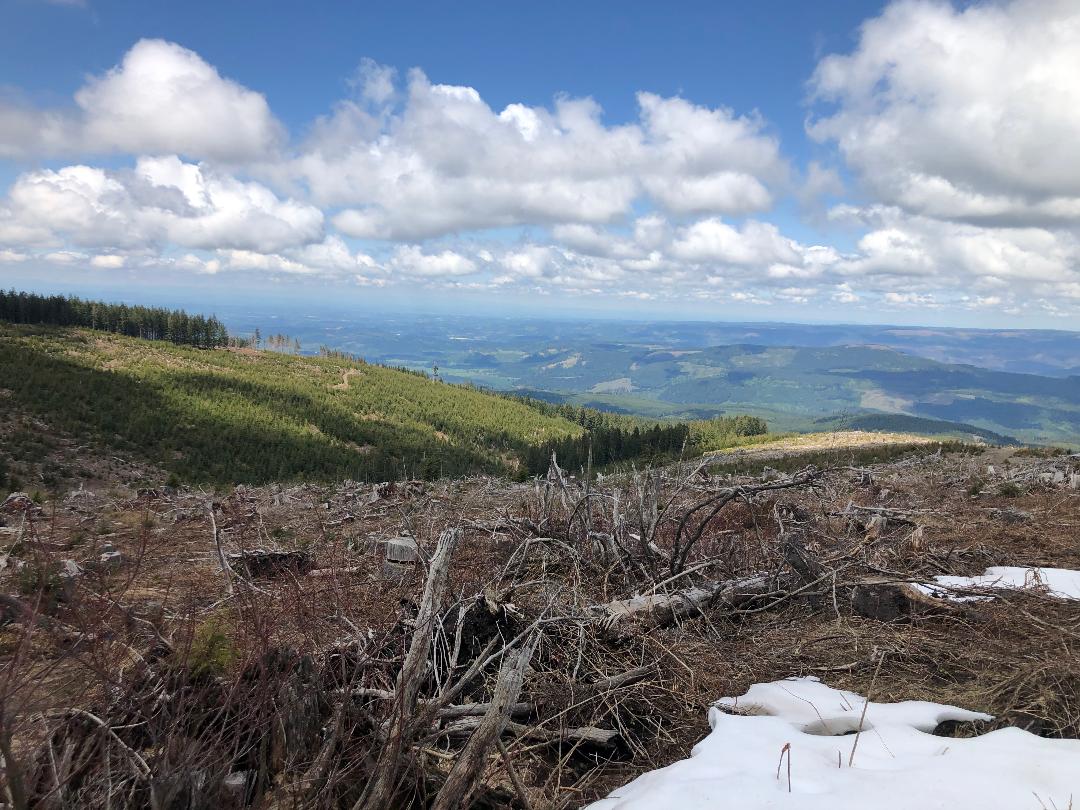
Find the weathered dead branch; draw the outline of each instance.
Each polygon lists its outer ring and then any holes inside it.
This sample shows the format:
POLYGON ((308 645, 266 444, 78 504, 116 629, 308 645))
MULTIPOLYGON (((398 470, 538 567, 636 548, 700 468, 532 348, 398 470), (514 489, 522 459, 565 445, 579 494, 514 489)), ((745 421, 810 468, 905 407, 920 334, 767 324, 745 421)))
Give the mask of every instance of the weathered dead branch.
POLYGON ((431 810, 450 810, 468 805, 488 753, 495 744, 509 723, 511 709, 520 694, 526 671, 540 637, 540 633, 536 633, 516 650, 506 656, 501 667, 492 700, 486 713, 481 716, 475 730, 463 750, 457 758, 446 780, 435 799, 431 810))
POLYGON ((416 732, 415 723, 416 706, 424 669, 428 663, 435 621, 445 592, 451 556, 461 534, 456 527, 444 531, 440 536, 429 569, 411 643, 397 680, 394 703, 389 727, 374 769, 374 776, 353 806, 353 810, 375 809, 390 806, 397 786, 403 753, 412 742, 416 732))
POLYGON ((703 614, 706 609, 714 607, 739 607, 763 596, 771 591, 769 578, 763 574, 737 580, 714 582, 708 582, 670 593, 652 593, 615 601, 594 607, 593 611, 604 630, 626 631, 631 625, 635 631, 642 631, 662 627, 703 614))

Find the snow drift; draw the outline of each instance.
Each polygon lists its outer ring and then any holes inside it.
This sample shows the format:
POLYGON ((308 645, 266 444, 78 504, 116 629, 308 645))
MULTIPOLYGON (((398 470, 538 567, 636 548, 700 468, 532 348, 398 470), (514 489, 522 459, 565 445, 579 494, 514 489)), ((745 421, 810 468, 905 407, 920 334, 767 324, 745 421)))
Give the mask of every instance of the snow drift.
POLYGON ((694 748, 690 758, 645 774, 589 807, 593 810, 754 810, 785 807, 800 810, 900 810, 942 808, 975 808, 979 810, 1068 809, 1080 796, 1080 740, 1048 740, 1014 728, 1000 729, 974 738, 948 738, 931 734, 942 721, 991 720, 989 715, 929 702, 871 703, 855 693, 830 688, 813 677, 756 684, 742 697, 721 699, 708 715, 712 732, 694 748))
POLYGON ((992 598, 988 596, 963 594, 964 590, 1035 590, 1054 598, 1070 600, 1080 600, 1080 571, 1068 569, 1038 567, 1034 568, 1001 566, 987 568, 982 575, 973 577, 955 576, 939 576, 934 578, 934 583, 916 586, 929 595, 954 601, 965 601, 992 598))

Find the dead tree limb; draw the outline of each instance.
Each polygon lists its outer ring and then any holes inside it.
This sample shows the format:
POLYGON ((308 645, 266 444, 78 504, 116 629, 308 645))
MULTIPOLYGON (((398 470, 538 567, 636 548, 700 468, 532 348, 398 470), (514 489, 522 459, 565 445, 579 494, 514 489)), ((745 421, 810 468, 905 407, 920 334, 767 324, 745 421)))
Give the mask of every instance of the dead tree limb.
POLYGON ((730 607, 737 607, 769 593, 771 589, 770 578, 762 574, 741 579, 707 583, 671 593, 656 593, 636 596, 629 599, 614 601, 592 608, 605 631, 632 625, 637 629, 646 630, 664 626, 699 615, 709 606, 720 604, 730 607))
MULTIPOLYGON (((523 724, 510 721, 505 724, 504 733, 516 737, 541 743, 554 744, 567 742, 586 743, 603 747, 612 747, 619 736, 617 731, 588 726, 584 727, 549 730, 540 726, 523 724)), ((471 732, 481 724, 482 718, 463 718, 447 725, 440 733, 447 736, 458 736, 471 732)))
POLYGON ((231 597, 234 593, 234 588, 233 581, 235 574, 229 563, 221 542, 220 531, 215 518, 213 502, 207 504, 207 510, 211 525, 213 538, 220 567, 226 583, 226 592, 231 597))
POLYGON ((504 659, 489 710, 481 717, 477 727, 449 773, 432 806, 432 810, 450 810, 461 807, 467 807, 479 781, 488 753, 498 740, 509 722, 510 708, 517 700, 524 682, 525 672, 541 635, 538 631, 519 648, 504 659))
POLYGON ((341 703, 335 707, 333 718, 327 729, 326 735, 312 763, 304 774, 302 783, 305 787, 305 799, 312 803, 325 787, 334 763, 333 758, 344 733, 345 704, 341 703))
POLYGON ((601 694, 642 681, 655 673, 658 668, 653 663, 610 676, 588 685, 589 690, 601 694))
POLYGON ((415 715, 424 669, 428 662, 432 643, 432 631, 447 584, 451 555, 461 534, 459 529, 453 528, 441 532, 429 569, 411 643, 397 680, 395 704, 383 746, 375 765, 372 778, 353 806, 353 810, 379 810, 393 805, 393 797, 397 787, 402 756, 411 743, 415 732, 415 715))
POLYGON ((707 526, 730 502, 740 498, 746 498, 761 492, 780 490, 809 485, 822 475, 822 471, 812 466, 787 478, 770 482, 737 486, 721 489, 685 512, 679 522, 672 545, 669 560, 669 568, 672 575, 679 573, 685 566, 692 549, 701 538, 707 526), (702 514, 706 515, 697 524, 695 528, 690 528, 695 518, 702 514))
MULTIPOLYGON (((609 676, 594 682, 582 684, 574 683, 572 692, 575 700, 579 700, 583 697, 599 697, 620 688, 635 684, 655 674, 657 666, 649 664, 609 676)), ((437 699, 420 699, 417 705, 433 712, 432 721, 450 721, 466 717, 475 717, 487 714, 493 706, 493 702, 453 704, 442 706, 437 699)), ((355 688, 338 691, 339 695, 387 701, 395 700, 394 691, 373 688, 355 688)), ((508 714, 513 717, 535 714, 538 706, 532 701, 519 701, 509 705, 508 714)))
POLYGON ((517 797, 524 810, 531 810, 531 804, 524 786, 516 769, 513 764, 508 751, 501 738, 496 740, 496 745, 515 791, 517 797))
MULTIPOLYGON (((441 720, 451 720, 463 717, 485 715, 492 707, 493 703, 465 703, 438 708, 435 717, 441 720)), ((391 701, 397 697, 393 691, 370 688, 357 688, 355 689, 343 690, 342 694, 354 697, 391 701)), ((514 716, 527 715, 535 710, 535 706, 531 703, 525 702, 515 702, 509 706, 509 715, 514 716)), ((432 704, 432 700, 419 700, 417 705, 426 707, 432 704)))

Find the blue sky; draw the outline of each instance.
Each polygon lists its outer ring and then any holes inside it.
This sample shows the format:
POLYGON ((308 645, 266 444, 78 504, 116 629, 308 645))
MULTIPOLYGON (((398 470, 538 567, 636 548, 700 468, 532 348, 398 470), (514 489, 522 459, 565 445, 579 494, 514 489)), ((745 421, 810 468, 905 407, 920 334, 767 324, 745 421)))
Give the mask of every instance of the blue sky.
POLYGON ((0 69, 7 83, 41 99, 63 103, 81 85, 86 74, 106 71, 139 38, 164 38, 193 49, 227 76, 264 93, 281 119, 299 130, 347 92, 347 81, 363 57, 403 69, 418 65, 439 82, 476 87, 494 108, 515 102, 545 106, 556 93, 595 97, 614 121, 635 117, 634 92, 645 89, 665 95, 682 94, 701 103, 759 110, 793 143, 801 143, 806 81, 822 52, 850 48, 859 22, 879 12, 882 3, 859 0, 824 0, 816 5, 773 0, 752 3, 691 2, 674 5, 641 2, 453 3, 384 2, 351 4, 322 2, 206 3, 90 2, 83 5, 4 0, 5 27, 0 34, 0 69), (253 28, 252 11, 258 7, 258 21, 253 28))
POLYGON ((1049 0, 953 4, 945 2, 573 3, 187 3, 2 1, 0 8, 0 284, 149 300, 181 298, 353 301, 372 306, 618 315, 1068 327, 1080 310, 1080 178, 1065 150, 1080 132, 1074 76, 1080 65, 1076 4, 1049 0))

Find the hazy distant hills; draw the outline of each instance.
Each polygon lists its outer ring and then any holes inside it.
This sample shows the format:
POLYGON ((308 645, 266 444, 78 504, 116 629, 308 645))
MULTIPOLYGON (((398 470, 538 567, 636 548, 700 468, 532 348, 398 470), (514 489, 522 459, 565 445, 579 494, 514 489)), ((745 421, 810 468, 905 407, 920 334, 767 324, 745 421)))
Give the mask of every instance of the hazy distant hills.
POLYGON ((402 360, 422 364, 455 355, 462 346, 491 353, 535 350, 546 345, 567 346, 604 343, 649 348, 690 349, 741 344, 761 346, 819 348, 856 345, 877 346, 944 363, 967 364, 991 370, 1064 377, 1080 373, 1080 331, 1005 329, 993 330, 888 326, 755 323, 594 321, 463 316, 353 313, 264 314, 238 310, 222 313, 233 332, 250 331, 257 326, 298 336, 310 347, 323 343, 385 361, 402 360))
MULTIPOLYGON (((1080 435, 1080 376, 1054 377, 987 370, 968 365, 946 364, 870 345, 815 348, 743 345, 693 349, 651 349, 606 343, 568 348, 552 347, 499 362, 497 355, 474 351, 462 353, 453 372, 467 378, 508 377, 534 388, 567 394, 573 402, 658 415, 707 416, 720 411, 745 412, 765 416, 776 429, 809 429, 819 420, 829 418, 839 424, 863 414, 894 414, 963 423, 1027 441, 1074 442, 1080 435)), ((896 424, 881 422, 882 428, 897 428, 896 424)))
POLYGON ((1064 331, 940 329, 840 325, 586 322, 447 317, 366 316, 358 318, 277 320, 272 328, 298 334, 308 347, 322 342, 378 361, 430 370, 437 365, 445 379, 466 380, 499 389, 527 389, 549 398, 651 416, 703 417, 720 413, 747 412, 766 417, 774 428, 808 430, 874 416, 884 429, 914 419, 958 423, 1029 442, 1080 443, 1080 334, 1064 331))
POLYGON ((690 346, 698 336, 705 338, 696 345, 749 344, 768 346, 828 347, 832 346, 875 345, 945 363, 969 364, 993 370, 1059 376, 1080 374, 1080 333, 1048 330, 989 330, 883 326, 773 324, 688 324, 674 332, 690 346))

